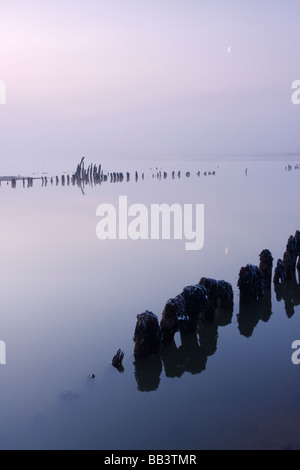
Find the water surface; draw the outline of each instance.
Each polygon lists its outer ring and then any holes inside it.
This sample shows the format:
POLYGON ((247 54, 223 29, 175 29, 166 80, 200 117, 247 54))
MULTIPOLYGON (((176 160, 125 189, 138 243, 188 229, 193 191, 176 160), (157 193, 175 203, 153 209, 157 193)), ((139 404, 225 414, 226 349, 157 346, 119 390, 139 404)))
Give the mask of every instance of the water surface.
POLYGON ((0 449, 180 449, 299 448, 300 436, 299 366, 292 364, 292 342, 300 338, 299 285, 297 280, 282 297, 272 287, 270 304, 262 311, 255 309, 241 322, 237 281, 240 268, 248 263, 259 265, 259 252, 268 247, 276 261, 283 256, 288 237, 300 229, 298 199, 300 171, 282 161, 214 162, 190 162, 102 163, 108 171, 130 171, 130 181, 84 186, 84 193, 75 185, 44 185, 38 180, 29 188, 24 188, 21 181, 13 188, 2 181, 0 192, 1 233, 0 338, 6 344, 6 365, 0 365, 0 449), (151 309, 160 319, 166 301, 180 293, 185 286, 198 283, 202 276, 226 280, 232 284, 234 292, 234 309, 231 316, 202 323, 196 335, 175 336, 176 348, 142 362, 135 360, 133 337, 137 314, 151 309), (120 195, 127 196, 129 204, 139 203, 149 207, 153 203, 205 204, 205 240, 203 250, 185 251, 184 240, 99 240, 96 236, 96 210, 99 204, 110 203, 117 206, 120 195), (123 373, 112 367, 111 361, 118 348, 124 350, 123 373), (166 172, 167 178, 159 177, 159 171, 166 172), (97 375, 93 381, 87 377, 90 373, 97 375))

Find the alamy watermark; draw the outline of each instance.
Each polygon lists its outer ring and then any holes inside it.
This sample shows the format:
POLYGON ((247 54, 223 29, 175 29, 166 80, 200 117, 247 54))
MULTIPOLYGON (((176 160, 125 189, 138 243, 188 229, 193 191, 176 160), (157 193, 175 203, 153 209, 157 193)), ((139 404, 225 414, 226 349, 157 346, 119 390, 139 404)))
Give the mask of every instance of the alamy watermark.
POLYGON ((6 104, 6 86, 4 81, 0 80, 0 104, 6 104))
POLYGON ((291 348, 295 350, 292 355, 291 358, 293 364, 295 365, 299 365, 300 363, 300 340, 295 340, 292 344, 291 348))
POLYGON ((6 346, 5 342, 0 340, 0 365, 5 365, 6 363, 6 346))
POLYGON ((127 196, 119 196, 118 207, 110 203, 106 203, 99 205, 96 211, 96 216, 101 218, 96 227, 96 234, 99 240, 115 239, 124 240, 161 240, 185 240, 185 249, 189 251, 193 251, 202 249, 204 244, 204 204, 179 204, 175 203, 171 205, 165 203, 161 204, 150 204, 150 208, 143 204, 137 203, 128 206, 128 201, 127 196))
POLYGON ((292 84, 292 89, 296 89, 295 90, 292 94, 292 98, 291 96, 292 102, 293 104, 298 105, 300 104, 300 80, 294 80, 292 84))

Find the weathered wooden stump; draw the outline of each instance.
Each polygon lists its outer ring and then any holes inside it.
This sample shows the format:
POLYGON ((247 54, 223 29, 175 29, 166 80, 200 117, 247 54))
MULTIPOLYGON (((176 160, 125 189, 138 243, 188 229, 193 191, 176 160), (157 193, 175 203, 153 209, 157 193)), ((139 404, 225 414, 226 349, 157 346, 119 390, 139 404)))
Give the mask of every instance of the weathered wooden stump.
POLYGON ((136 356, 134 364, 135 371, 134 372, 138 390, 141 392, 149 392, 157 390, 159 386, 160 382, 160 376, 163 370, 162 365, 162 360, 159 354, 142 357, 136 356))
POLYGON ((200 314, 204 312, 207 304, 208 299, 207 292, 206 288, 202 285, 196 284, 198 285, 189 286, 185 287, 181 295, 183 296, 185 304, 185 316, 180 323, 180 331, 192 333, 196 331, 197 326, 200 314))
POLYGON ((149 311, 145 311, 144 313, 137 315, 137 321, 134 336, 135 347, 134 348, 134 356, 147 356, 152 354, 156 354, 160 352, 161 344, 161 332, 160 327, 157 316, 153 313, 149 311))
POLYGON ((214 279, 203 277, 202 277, 199 284, 200 285, 204 286, 207 292, 207 302, 205 307, 203 313, 204 318, 209 319, 207 318, 212 318, 217 308, 218 298, 218 281, 214 279))
POLYGON ((239 274, 238 285, 240 292, 240 303, 250 303, 258 300, 264 297, 264 283, 262 271, 256 266, 247 263, 247 266, 241 268, 239 274))
POLYGON ((234 304, 234 297, 233 290, 231 284, 223 280, 217 280, 203 277, 200 281, 200 285, 203 285, 206 289, 208 298, 207 305, 202 314, 203 318, 212 320, 215 316, 217 310, 223 310, 224 314, 226 310, 227 317, 232 313, 234 304))
POLYGON ((298 240, 297 238, 297 242, 295 236, 290 236, 287 243, 286 248, 286 250, 284 254, 283 259, 284 268, 286 276, 286 279, 292 279, 295 275, 296 264, 298 249, 298 240))
POLYGON ((119 348, 117 352, 115 355, 112 360, 112 365, 116 368, 121 372, 125 371, 124 370, 122 363, 124 356, 124 352, 120 349, 119 348))
POLYGON ((197 284, 199 285, 189 286, 185 287, 182 293, 174 298, 168 300, 162 313, 161 326, 162 340, 165 344, 172 341, 176 332, 176 331, 187 332, 191 333, 196 331, 198 321, 200 314, 205 310, 207 303, 207 290, 203 285, 197 284))
POLYGON ((179 329, 181 321, 186 319, 185 304, 184 298, 181 294, 176 297, 168 300, 166 304, 162 313, 162 318, 160 324, 161 330, 162 340, 164 344, 171 342, 173 339, 175 334, 179 329))
POLYGON ((273 282, 276 284, 281 282, 285 280, 286 276, 284 266, 283 260, 278 258, 277 263, 274 273, 273 282))
POLYGON ((297 256, 300 256, 300 232, 298 229, 295 233, 295 238, 296 246, 297 256))
POLYGON ((232 310, 234 305, 234 298, 233 289, 231 284, 223 280, 219 280, 218 283, 218 293, 217 308, 221 309, 225 309, 232 310))
POLYGON ((259 256, 260 258, 260 262, 259 267, 262 272, 263 276, 264 284, 265 289, 270 289, 271 287, 272 278, 273 258, 271 253, 268 249, 264 249, 260 254, 259 256))

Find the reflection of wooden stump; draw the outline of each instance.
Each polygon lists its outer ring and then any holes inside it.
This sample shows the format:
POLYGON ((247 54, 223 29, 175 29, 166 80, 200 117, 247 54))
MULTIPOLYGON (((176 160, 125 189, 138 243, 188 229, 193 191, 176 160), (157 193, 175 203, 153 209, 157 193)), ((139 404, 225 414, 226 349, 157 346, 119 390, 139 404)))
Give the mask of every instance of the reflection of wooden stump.
POLYGON ((205 353, 206 357, 214 355, 217 349, 218 331, 218 326, 216 322, 204 319, 200 321, 198 330, 199 340, 201 347, 205 353))
POLYGON ((134 362, 135 372, 135 376, 138 390, 142 392, 148 392, 157 390, 159 386, 160 381, 160 377, 162 370, 162 361, 160 355, 159 354, 146 357, 136 357, 134 362))
POLYGON ((284 300, 284 303, 287 317, 290 318, 294 315, 295 311, 295 306, 300 306, 300 285, 297 281, 295 276, 292 280, 285 280, 280 283, 275 283, 274 287, 276 295, 276 300, 279 302, 284 300))
POLYGON ((241 267, 239 275, 238 285, 240 292, 240 303, 250 303, 259 299, 264 296, 264 283, 262 271, 256 266, 249 264, 245 267, 241 267))
POLYGON ((134 353, 135 356, 145 356, 159 353, 161 345, 161 332, 157 316, 153 313, 149 311, 145 311, 144 313, 137 315, 137 321, 134 336, 134 340, 135 344, 134 353))
POLYGON ((254 301, 251 305, 243 303, 241 303, 240 308, 239 314, 237 315, 238 327, 240 334, 248 338, 252 336, 254 330, 260 320, 260 306, 254 301))
POLYGON ((231 324, 232 320, 233 312, 233 304, 232 307, 228 308, 221 307, 217 308, 217 309, 214 316, 214 320, 217 325, 223 327, 228 325, 231 324))
POLYGON ((283 261, 280 259, 278 259, 276 267, 274 273, 273 282, 276 284, 283 281, 286 277, 283 261))

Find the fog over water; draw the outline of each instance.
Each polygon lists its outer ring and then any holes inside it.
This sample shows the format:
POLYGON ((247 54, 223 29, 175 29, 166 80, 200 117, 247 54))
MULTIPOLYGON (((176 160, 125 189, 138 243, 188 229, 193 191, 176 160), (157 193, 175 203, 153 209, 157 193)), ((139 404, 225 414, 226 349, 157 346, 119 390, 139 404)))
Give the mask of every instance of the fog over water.
POLYGON ((22 1, 7 2, 0 0, 0 79, 6 84, 6 105, 0 108, 0 134, 1 166, 9 163, 14 168, 26 169, 28 162, 34 162, 36 171, 41 171, 50 161, 59 167, 68 167, 85 155, 92 161, 101 159, 144 160, 218 158, 241 158, 299 153, 299 107, 292 103, 293 83, 299 79, 298 52, 299 32, 298 21, 300 6, 296 0, 255 2, 250 3, 233 0, 225 3, 219 0, 190 2, 164 0, 146 1, 135 0, 106 2, 93 0, 61 3, 55 0, 50 3, 31 0, 24 5, 22 1))

